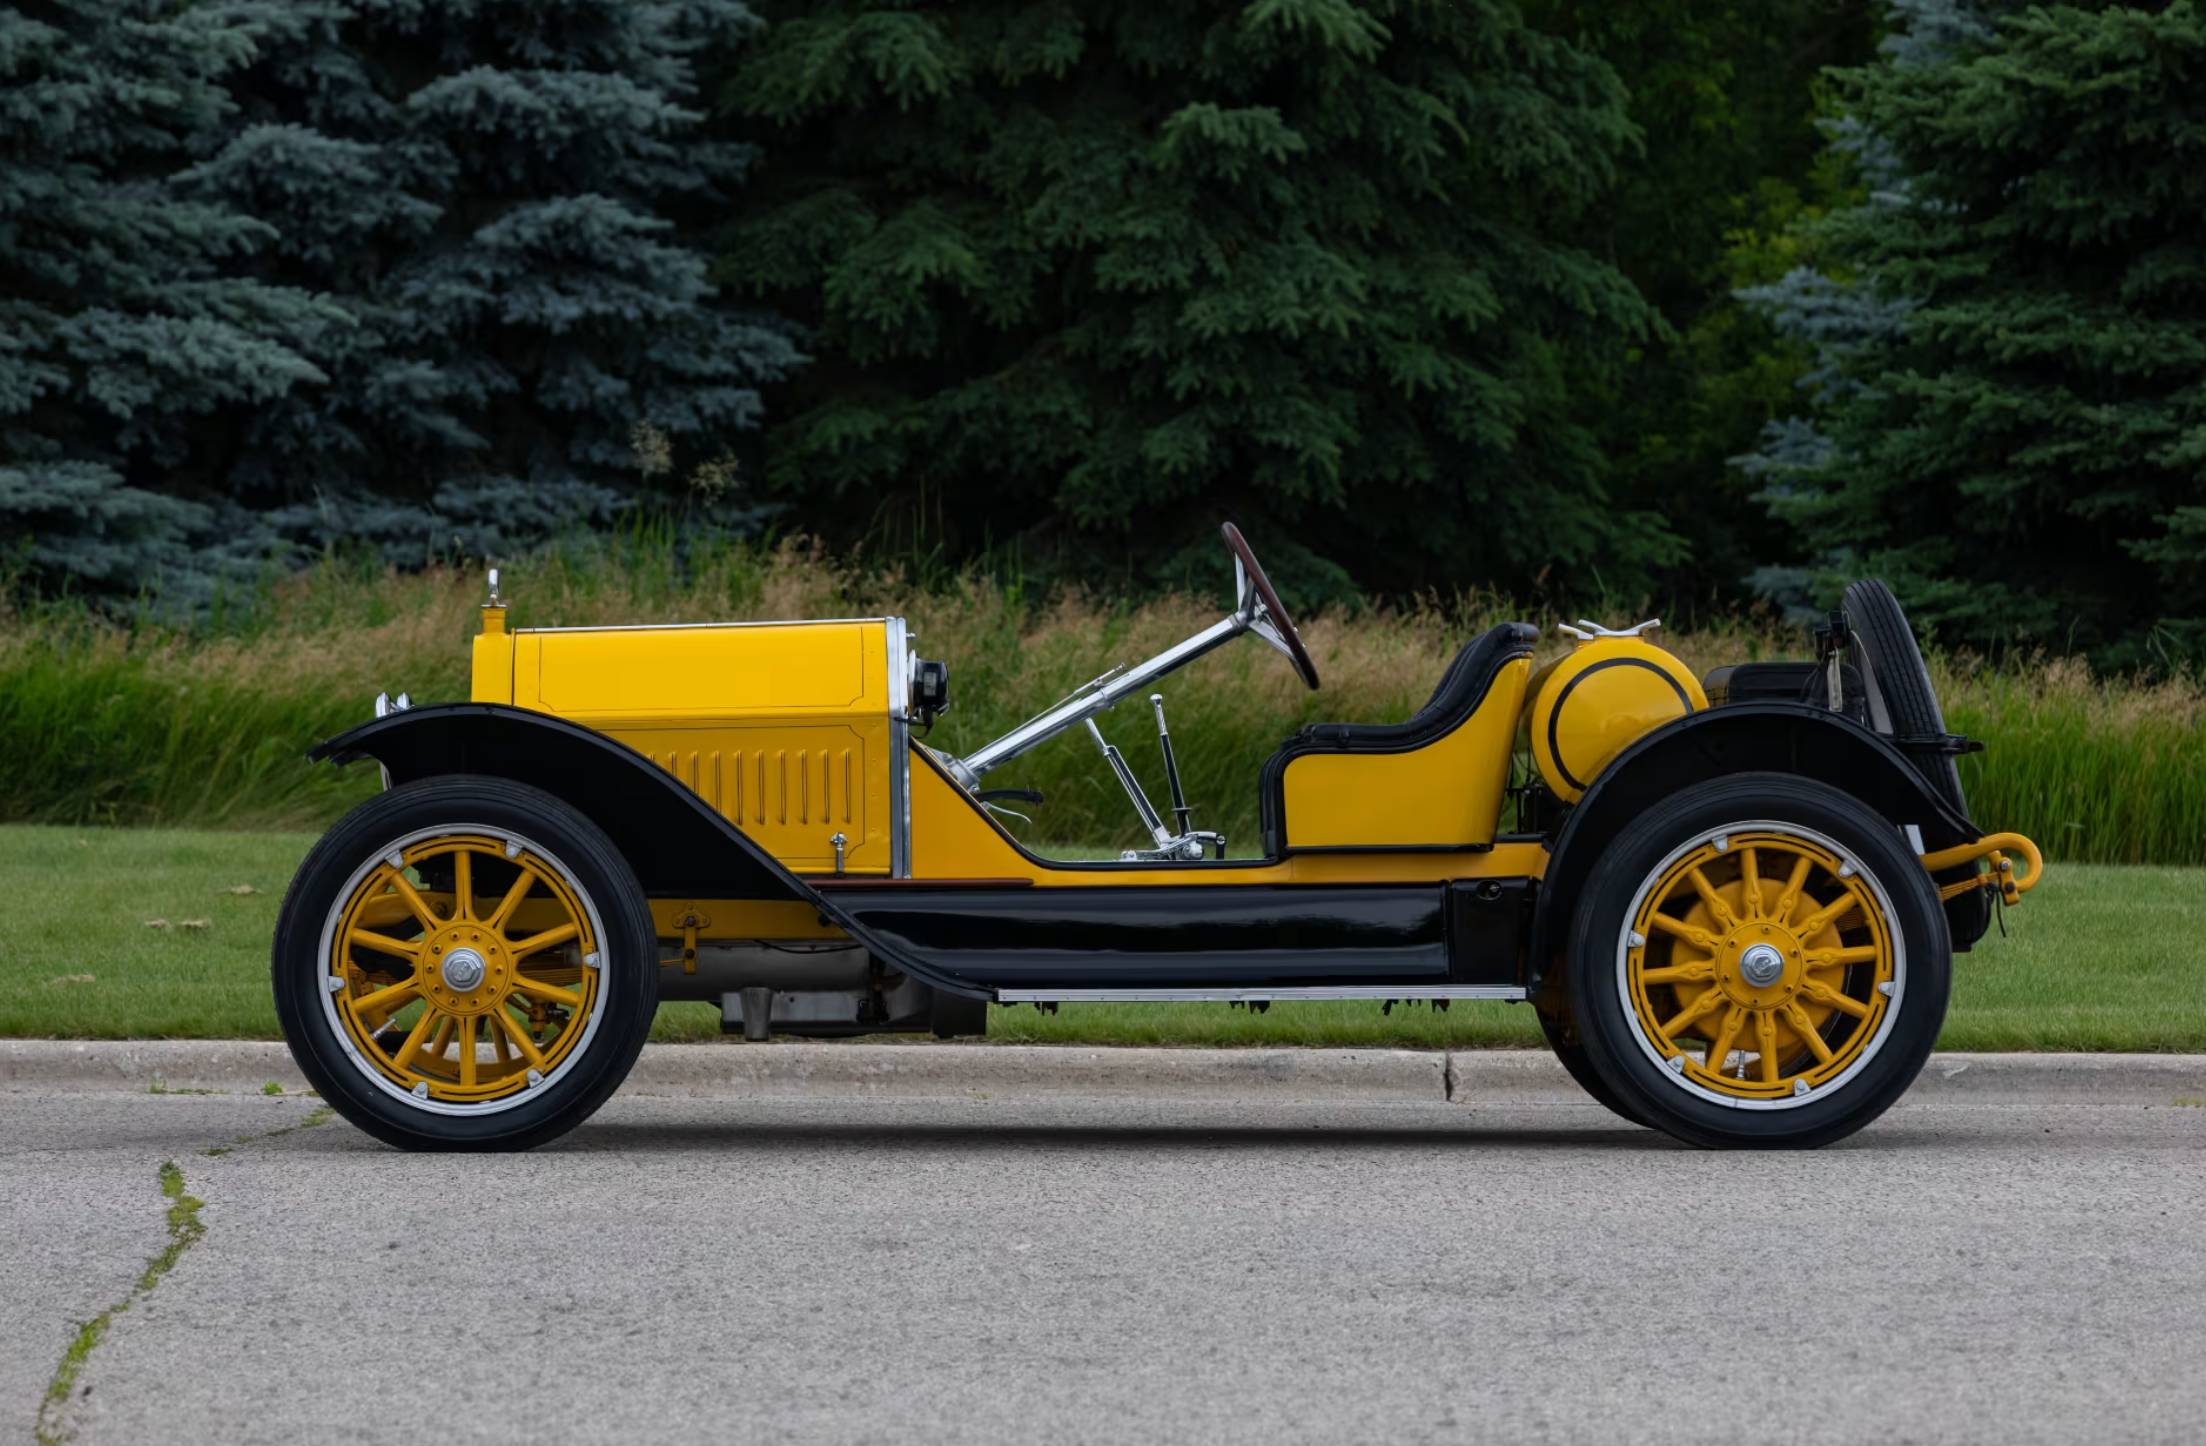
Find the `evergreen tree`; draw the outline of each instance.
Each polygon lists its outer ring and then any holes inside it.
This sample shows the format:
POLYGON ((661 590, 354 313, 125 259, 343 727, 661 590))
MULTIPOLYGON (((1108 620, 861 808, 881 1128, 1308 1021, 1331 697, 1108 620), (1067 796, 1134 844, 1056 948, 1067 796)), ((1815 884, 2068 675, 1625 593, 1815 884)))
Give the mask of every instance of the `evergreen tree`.
POLYGON ((951 557, 1010 540, 1090 574, 1127 553, 1154 561, 1185 545, 1212 576, 1215 518, 1238 515, 1302 593, 1537 584, 1552 571, 1629 587, 1675 550, 1658 520, 1617 510, 1606 493, 1587 395, 1650 318, 1624 277, 1564 239, 1609 185, 1632 138, 1615 74, 1493 0, 1263 0, 1190 4, 796 1, 778 5, 723 92, 773 158, 728 244, 722 275, 807 322, 817 362, 789 389, 768 442, 772 483, 840 520, 840 533, 941 546, 951 557))
POLYGON ((1810 433, 1793 428, 1794 455, 1774 473, 1773 503, 1826 562, 1825 591, 1847 570, 1889 576, 1917 616, 1953 643, 2086 648, 2112 664, 2206 658, 2206 266, 2197 245, 2206 220, 2206 178, 2191 113, 2206 69, 2206 17, 2188 0, 2158 8, 2061 6, 2006 12, 1940 3, 1909 6, 1889 62, 1851 75, 1845 95, 1856 128, 1839 138, 1863 157, 1872 181, 1867 202, 1832 218, 1815 236, 1827 269, 1850 278, 1849 288, 1804 276, 1771 297, 1823 327, 1825 367, 1810 433))
POLYGON ((1791 530, 1752 500, 1758 484, 1727 464, 1752 445, 1763 421, 1793 410, 1805 349, 1784 339, 1733 290, 1781 275, 1794 248, 1785 231, 1820 202, 1826 172, 1817 79, 1825 67, 1862 65, 1874 55, 1874 9, 1842 0, 1770 0, 1743 6, 1712 6, 1700 0, 1537 0, 1527 8, 1533 23, 1571 38, 1615 67, 1629 92, 1631 119, 1647 139, 1614 192, 1588 215, 1583 244, 1617 263, 1669 325, 1641 349, 1603 402, 1601 436, 1620 500, 1658 511, 1692 548, 1690 558, 1663 573, 1666 617, 1699 598, 1727 609, 1746 592, 1749 575, 1797 552, 1791 530))
MULTIPOLYGON (((313 357, 329 384, 291 392, 243 419, 234 436, 210 437, 199 461, 286 534, 314 546, 365 539, 403 563, 440 551, 491 552, 610 514, 672 478, 703 478, 711 494, 732 475, 737 438, 760 421, 757 383, 781 375, 797 358, 785 330, 719 304, 703 257, 676 228, 716 220, 752 159, 748 148, 710 134, 693 101, 699 52, 730 43, 757 23, 738 1, 304 0, 267 18, 255 63, 236 78, 240 118, 186 181, 193 193, 261 219, 278 237, 260 256, 263 276, 337 297, 356 324, 325 336, 313 357)), ((730 495, 696 497, 711 521, 741 526, 753 517, 730 495)))
POLYGON ((196 428, 226 406, 268 406, 322 377, 309 358, 342 314, 296 291, 236 277, 233 265, 274 239, 269 228, 218 204, 181 195, 175 176, 188 165, 190 139, 222 124, 228 108, 222 81, 252 54, 248 6, 178 6, 145 0, 63 0, 0 9, 0 131, 8 138, 0 175, 0 547, 0 567, 27 569, 35 582, 109 596, 158 589, 182 603, 205 593, 226 572, 253 569, 268 538, 221 496, 178 470, 196 428))

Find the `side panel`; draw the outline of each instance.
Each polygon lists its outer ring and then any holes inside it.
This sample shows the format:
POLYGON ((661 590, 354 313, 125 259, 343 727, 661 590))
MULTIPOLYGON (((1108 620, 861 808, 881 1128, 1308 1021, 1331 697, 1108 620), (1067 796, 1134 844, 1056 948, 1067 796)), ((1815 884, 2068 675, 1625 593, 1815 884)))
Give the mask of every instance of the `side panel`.
POLYGON ((1445 895, 1452 980, 1456 983, 1517 986, 1524 984, 1523 947, 1531 916, 1536 881, 1526 878, 1461 880, 1447 885, 1445 895))
POLYGON ((1287 848, 1293 849, 1360 848, 1479 848, 1494 841, 1530 664, 1527 658, 1504 663, 1475 711, 1446 736, 1426 746, 1404 751, 1313 752, 1289 759, 1282 781, 1287 848))
POLYGON ((618 740, 652 760, 793 870, 830 873, 837 865, 833 837, 844 836, 843 868, 849 873, 889 875, 896 863, 891 768, 902 764, 893 746, 891 624, 882 620, 824 623, 527 630, 512 635, 511 700, 515 705, 573 720, 618 740))
POLYGON ((727 718, 812 718, 888 712, 888 676, 882 621, 521 631, 516 634, 515 703, 602 726, 606 724, 727 718))
POLYGON ((1467 878, 1538 876, 1547 861, 1547 850, 1536 840, 1499 842, 1487 850, 1305 852, 1278 859, 1239 859, 1169 864, 1047 860, 1028 853, 962 788, 950 779, 923 744, 911 749, 913 876, 915 880, 1026 879, 1048 887, 1118 889, 1151 885, 1198 889, 1245 884, 1401 884, 1467 878))
POLYGON ((826 873, 835 869, 833 837, 840 832, 846 840, 846 872, 886 874, 890 871, 887 719, 862 724, 776 725, 725 725, 705 727, 611 727, 604 731, 651 759, 795 871, 826 873))
POLYGON ((915 889, 856 885, 837 889, 834 897, 866 931, 934 969, 974 986, 1154 987, 1446 982, 1449 977, 1448 929, 1442 887, 1221 886, 1197 889, 1164 887, 915 889))

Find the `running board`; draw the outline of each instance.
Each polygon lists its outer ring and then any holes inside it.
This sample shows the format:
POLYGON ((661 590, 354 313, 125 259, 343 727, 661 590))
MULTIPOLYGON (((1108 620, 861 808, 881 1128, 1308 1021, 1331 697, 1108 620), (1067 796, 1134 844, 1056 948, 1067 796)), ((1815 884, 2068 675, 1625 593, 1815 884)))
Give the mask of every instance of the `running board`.
POLYGON ((995 994, 999 1003, 1124 1002, 1217 1002, 1240 1003, 1304 1000, 1398 1000, 1457 999, 1523 1001, 1528 993, 1520 986, 1480 985, 1379 985, 1257 987, 1000 989, 995 994))

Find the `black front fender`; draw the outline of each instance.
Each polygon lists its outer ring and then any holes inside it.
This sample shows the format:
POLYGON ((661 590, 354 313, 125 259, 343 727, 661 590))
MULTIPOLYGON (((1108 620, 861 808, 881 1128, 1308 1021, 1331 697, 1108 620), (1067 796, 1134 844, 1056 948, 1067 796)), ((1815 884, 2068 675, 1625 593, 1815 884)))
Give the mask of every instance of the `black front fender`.
MULTIPOLYGON (((1854 795, 1898 827, 1917 826, 1926 852, 1975 841, 1981 830, 1937 793, 1890 740, 1843 715, 1808 704, 1771 702, 1730 704, 1689 714, 1640 738, 1605 769, 1570 812, 1552 844, 1527 958, 1528 982, 1535 987, 1567 940, 1572 910, 1609 842, 1643 811, 1679 789, 1720 777, 1747 772, 1775 772, 1815 779, 1854 795)), ((1965 950, 1984 932, 1989 908, 1981 891, 1971 891, 1946 904, 1955 948, 1965 950)))
POLYGON ((341 765, 370 757, 386 768, 393 785, 445 774, 492 775, 541 788, 580 810, 608 834, 651 897, 802 900, 865 946, 875 958, 937 988, 976 998, 983 992, 908 958, 909 951, 886 941, 787 868, 692 791, 647 758, 614 738, 552 715, 498 704, 458 703, 417 707, 387 715, 316 745, 307 756, 341 765))

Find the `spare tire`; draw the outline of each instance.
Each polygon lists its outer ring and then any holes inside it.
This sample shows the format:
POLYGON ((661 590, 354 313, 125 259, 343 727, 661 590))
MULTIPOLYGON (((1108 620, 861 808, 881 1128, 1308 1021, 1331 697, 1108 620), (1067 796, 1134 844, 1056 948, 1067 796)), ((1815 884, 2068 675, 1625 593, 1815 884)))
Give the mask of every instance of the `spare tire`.
MULTIPOLYGON (((1899 739, 1942 739, 1946 733, 1945 723, 1915 637, 1890 589, 1880 580, 1864 579, 1846 587, 1842 603, 1869 692, 1870 721, 1878 730, 1899 739)), ((1939 795, 1966 817, 1965 800, 1954 754, 1930 748, 1902 749, 1939 795)))

